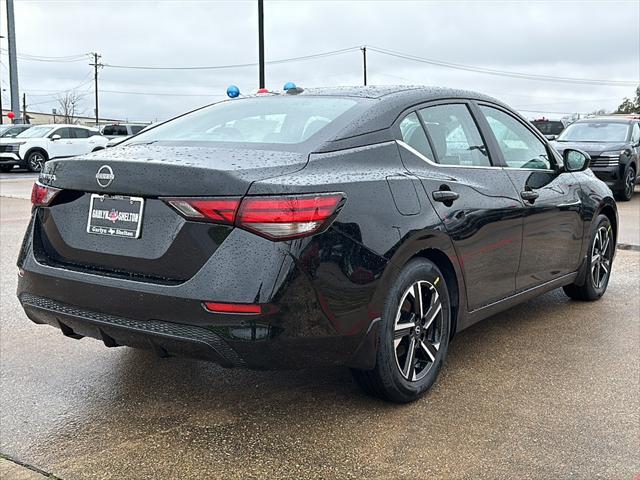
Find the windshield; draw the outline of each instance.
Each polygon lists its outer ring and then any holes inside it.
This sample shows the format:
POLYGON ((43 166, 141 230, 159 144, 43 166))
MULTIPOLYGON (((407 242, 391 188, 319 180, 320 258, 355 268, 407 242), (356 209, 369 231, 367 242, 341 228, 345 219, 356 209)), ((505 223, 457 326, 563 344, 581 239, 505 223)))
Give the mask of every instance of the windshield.
POLYGON ((563 131, 564 127, 563 123, 560 121, 548 121, 533 121, 532 123, 539 131, 545 135, 558 135, 563 131))
POLYGON ((21 132, 25 130, 25 128, 24 127, 16 126, 6 126, 6 128, 1 129, 0 132, 0 137, 11 137, 15 136, 21 132))
POLYGON ((39 126, 37 127, 32 127, 19 134, 16 138, 36 138, 45 137, 52 129, 52 127, 44 126, 39 126))
POLYGON ((183 116, 141 133, 134 140, 135 142, 164 141, 191 141, 284 144, 294 144, 303 142, 353 107, 358 101, 344 98, 322 97, 270 96, 224 101, 183 116))
POLYGON ((630 125, 623 123, 589 122, 584 123, 575 123, 567 127, 560 135, 557 140, 568 142, 614 142, 618 143, 626 141, 630 125))

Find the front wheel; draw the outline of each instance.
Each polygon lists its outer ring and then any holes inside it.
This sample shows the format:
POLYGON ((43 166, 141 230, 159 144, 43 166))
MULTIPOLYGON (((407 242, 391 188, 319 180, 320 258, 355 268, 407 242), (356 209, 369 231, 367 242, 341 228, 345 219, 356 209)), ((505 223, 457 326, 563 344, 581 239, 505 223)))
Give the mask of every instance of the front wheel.
POLYGON ((587 272, 583 284, 579 285, 573 284, 563 287, 565 293, 571 298, 578 300, 591 301, 599 299, 606 291, 610 277, 615 246, 615 241, 610 220, 604 215, 599 215, 594 232, 592 234, 589 251, 587 259, 587 272))
POLYGON ((435 264, 425 259, 413 259, 402 271, 388 294, 383 313, 375 366, 374 370, 352 370, 355 380, 368 394, 399 403, 406 403, 417 399, 427 391, 435 381, 446 356, 450 336, 451 308, 449 295, 446 283, 440 271, 435 264))
POLYGON ((37 173, 41 171, 47 159, 45 153, 38 151, 33 152, 29 153, 26 159, 26 165, 29 171, 37 173))
POLYGON ((636 180, 636 172, 633 166, 629 166, 626 172, 623 180, 623 184, 621 189, 617 196, 618 199, 622 201, 629 201, 632 197, 634 192, 636 180))

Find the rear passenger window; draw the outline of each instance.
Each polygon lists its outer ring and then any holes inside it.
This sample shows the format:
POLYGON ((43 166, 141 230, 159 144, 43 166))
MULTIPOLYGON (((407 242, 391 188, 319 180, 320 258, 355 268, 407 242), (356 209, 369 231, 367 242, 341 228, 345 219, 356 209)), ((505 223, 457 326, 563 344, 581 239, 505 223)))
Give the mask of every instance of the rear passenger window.
POLYGON ((400 124, 402 139, 405 143, 429 159, 435 162, 435 159, 426 135, 416 113, 414 112, 406 117, 400 124))
POLYGON ((79 139, 82 138, 88 138, 89 136, 89 131, 85 129, 81 128, 72 128, 72 134, 74 134, 74 137, 79 139))
POLYGON ((420 114, 424 122, 436 152, 439 163, 448 165, 471 166, 491 166, 487 148, 483 141, 478 129, 466 105, 460 104, 450 104, 430 107, 420 110, 420 114))

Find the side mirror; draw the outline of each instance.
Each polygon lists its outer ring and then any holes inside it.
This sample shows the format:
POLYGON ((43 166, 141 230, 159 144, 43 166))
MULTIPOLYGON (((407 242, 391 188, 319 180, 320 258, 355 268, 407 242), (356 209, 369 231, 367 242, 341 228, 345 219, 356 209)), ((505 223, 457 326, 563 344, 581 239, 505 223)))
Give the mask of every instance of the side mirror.
POLYGON ((565 171, 570 172, 578 172, 586 170, 589 166, 591 159, 588 153, 578 149, 566 148, 563 153, 563 159, 565 171))
POLYGON ((59 134, 56 134, 52 135, 51 139, 52 141, 56 141, 61 139, 61 136, 59 134))

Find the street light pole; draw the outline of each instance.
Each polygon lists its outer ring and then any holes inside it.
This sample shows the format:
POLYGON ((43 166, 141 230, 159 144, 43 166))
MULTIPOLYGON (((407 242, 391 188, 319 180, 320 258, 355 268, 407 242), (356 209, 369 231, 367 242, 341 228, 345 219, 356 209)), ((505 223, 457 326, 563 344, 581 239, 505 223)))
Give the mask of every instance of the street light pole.
POLYGON ((265 88, 265 70, 264 47, 264 9, 263 0, 258 0, 258 23, 259 45, 259 88, 265 88))

